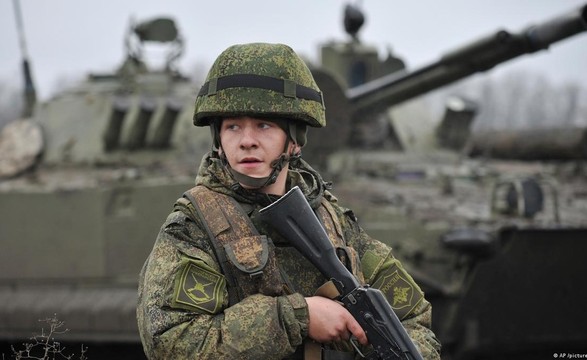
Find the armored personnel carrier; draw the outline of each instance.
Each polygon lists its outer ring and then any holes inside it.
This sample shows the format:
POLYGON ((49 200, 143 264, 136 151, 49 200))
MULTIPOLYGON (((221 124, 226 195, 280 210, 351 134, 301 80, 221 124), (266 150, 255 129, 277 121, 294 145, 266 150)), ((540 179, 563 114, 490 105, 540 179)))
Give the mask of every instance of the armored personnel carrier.
MULTIPOLYGON (((405 102, 429 91, 584 31, 587 16, 585 7, 517 33, 501 31, 446 55, 430 66, 408 72, 399 58, 389 57, 382 65, 373 48, 354 39, 347 43, 331 43, 323 49, 323 64, 312 69, 326 100, 329 136, 313 142, 313 130, 303 156, 335 181, 334 192, 354 211, 370 234, 390 244, 433 302, 435 330, 444 345, 444 357, 458 359, 519 357, 534 358, 550 351, 571 353, 585 350, 587 333, 581 325, 587 322, 580 308, 587 291, 577 276, 587 270, 581 258, 586 236, 584 155, 569 162, 502 162, 469 156, 490 151, 473 142, 469 129, 476 107, 463 101, 451 102, 438 133, 438 144, 431 153, 410 152, 423 139, 417 126, 401 120, 405 102), (365 133, 383 134, 378 145, 365 141, 365 133)), ((199 159, 210 147, 209 132, 192 126, 194 85, 177 71, 174 64, 182 51, 182 38, 172 19, 162 18, 131 25, 125 41, 127 52, 124 63, 112 74, 90 74, 85 82, 35 107, 28 116, 7 126, 0 136, 0 238, 4 244, 0 259, 4 266, 0 278, 0 337, 5 355, 11 353, 7 345, 23 342, 39 329, 39 321, 55 314, 72 330, 60 336, 63 343, 85 343, 92 358, 143 358, 135 317, 137 275, 153 243, 154 237, 176 198, 192 185, 199 159), (169 57, 161 70, 149 67, 144 48, 153 43, 168 47, 169 57)), ((351 33, 359 28, 350 18, 346 23, 351 33)), ((361 14, 350 8, 357 19, 361 14)))

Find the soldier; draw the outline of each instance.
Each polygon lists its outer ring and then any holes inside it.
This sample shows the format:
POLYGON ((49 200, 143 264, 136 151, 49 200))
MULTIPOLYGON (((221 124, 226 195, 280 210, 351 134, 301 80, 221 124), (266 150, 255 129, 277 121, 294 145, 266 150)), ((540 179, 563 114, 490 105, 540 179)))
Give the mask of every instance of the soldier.
POLYGON ((355 353, 348 339, 353 335, 362 346, 368 346, 365 333, 346 309, 337 302, 315 293, 327 280, 280 235, 257 218, 259 209, 270 204, 294 186, 299 186, 323 224, 341 260, 360 281, 381 289, 424 358, 439 359, 440 345, 431 329, 431 306, 420 289, 393 256, 389 247, 367 235, 361 228, 352 212, 340 206, 326 181, 299 156, 306 141, 306 126, 325 127, 325 115, 322 96, 307 66, 289 47, 281 44, 256 43, 231 46, 217 58, 196 98, 194 120, 195 126, 210 126, 213 140, 213 150, 203 158, 196 181, 196 186, 179 199, 161 229, 152 251, 141 272, 137 313, 139 329, 145 352, 150 359, 286 359, 318 358, 353 359, 355 353))

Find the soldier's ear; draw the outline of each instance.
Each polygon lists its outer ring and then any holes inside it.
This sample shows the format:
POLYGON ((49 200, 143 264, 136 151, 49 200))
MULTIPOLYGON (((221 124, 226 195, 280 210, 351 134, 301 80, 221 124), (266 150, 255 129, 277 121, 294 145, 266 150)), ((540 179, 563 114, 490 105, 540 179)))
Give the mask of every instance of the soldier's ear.
POLYGON ((291 154, 296 155, 300 153, 302 147, 295 142, 290 140, 289 145, 289 154, 291 154))
POLYGON ((302 148, 299 144, 295 143, 294 149, 294 153, 297 154, 299 154, 300 153, 302 148))

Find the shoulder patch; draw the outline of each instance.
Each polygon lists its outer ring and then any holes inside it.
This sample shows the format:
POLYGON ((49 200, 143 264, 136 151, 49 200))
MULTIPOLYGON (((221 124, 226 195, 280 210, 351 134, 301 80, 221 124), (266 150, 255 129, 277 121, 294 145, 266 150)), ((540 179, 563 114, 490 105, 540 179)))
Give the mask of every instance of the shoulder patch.
POLYGON ((216 314, 222 307, 226 293, 225 277, 210 268, 200 260, 187 259, 181 267, 176 277, 173 299, 173 307, 210 314, 216 314))
POLYGON ((394 311, 400 320, 406 318, 416 307, 420 303, 424 297, 423 293, 411 277, 395 264, 379 273, 378 279, 373 285, 374 288, 378 288, 384 295, 389 302, 394 311))

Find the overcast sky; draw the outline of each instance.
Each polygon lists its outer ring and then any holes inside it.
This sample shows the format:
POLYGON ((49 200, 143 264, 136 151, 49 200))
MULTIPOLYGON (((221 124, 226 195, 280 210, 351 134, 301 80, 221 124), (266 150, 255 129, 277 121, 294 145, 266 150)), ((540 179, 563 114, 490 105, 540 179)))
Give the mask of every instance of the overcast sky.
MULTIPOLYGON (((34 71, 34 76, 41 98, 46 99, 58 86, 58 78, 81 76, 86 73, 112 71, 124 58, 123 38, 131 18, 142 20, 164 15, 175 19, 186 41, 186 51, 180 63, 181 70, 193 71, 196 63, 210 64, 219 53, 231 44, 257 41, 286 43, 308 58, 318 60, 318 45, 330 40, 342 40, 346 38, 342 24, 343 5, 347 2, 340 0, 304 0, 288 1, 266 0, 233 1, 223 0, 205 1, 182 0, 20 0, 28 48, 34 71)), ((585 5, 587 1, 569 0, 363 0, 361 4, 366 16, 366 23, 360 36, 362 40, 378 47, 383 55, 390 46, 396 55, 401 56, 412 69, 435 60, 442 54, 476 38, 503 29, 516 33, 531 24, 543 21, 585 5)), ((576 81, 587 85, 587 31, 556 44, 547 51, 525 56, 502 65, 491 71, 491 76, 498 76, 506 71, 522 69, 543 74, 554 82, 576 81)), ((14 17, 13 0, 0 0, 0 81, 8 81, 20 84, 20 53, 14 17)))

